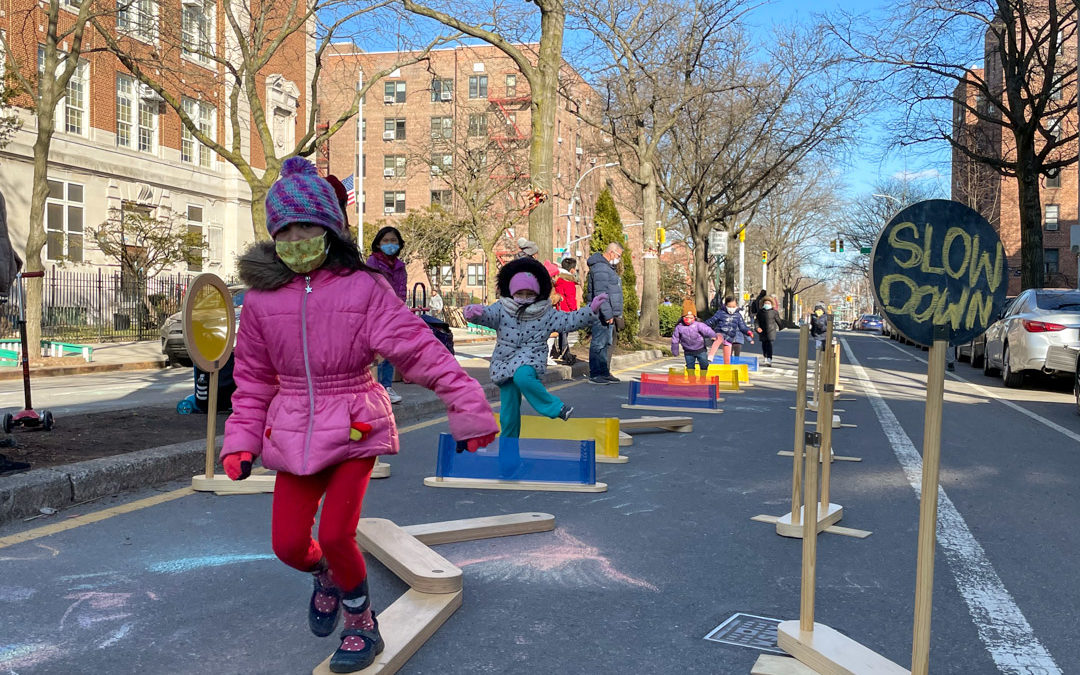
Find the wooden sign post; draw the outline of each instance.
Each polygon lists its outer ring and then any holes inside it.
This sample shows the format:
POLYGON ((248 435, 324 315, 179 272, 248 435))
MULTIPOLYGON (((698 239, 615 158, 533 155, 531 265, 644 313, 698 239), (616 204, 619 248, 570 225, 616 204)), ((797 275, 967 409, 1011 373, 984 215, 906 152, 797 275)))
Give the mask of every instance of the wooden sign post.
POLYGON ((792 525, 797 526, 801 524, 802 483, 803 457, 805 449, 805 440, 804 435, 805 425, 809 330, 809 324, 804 324, 800 330, 800 339, 796 396, 795 438, 793 456, 792 491, 790 518, 792 525))
POLYGON ((192 477, 192 489, 199 491, 211 491, 221 493, 252 493, 273 492, 274 475, 253 475, 243 481, 231 481, 226 477, 215 477, 217 408, 219 373, 232 355, 236 334, 236 318, 231 294, 223 281, 216 275, 205 272, 192 281, 184 300, 183 322, 184 338, 189 356, 199 368, 209 373, 205 470, 204 475, 192 477))
MULTIPOLYGON (((778 646, 823 675, 846 673, 928 673, 941 437, 946 350, 957 344, 967 343, 985 331, 999 313, 1004 302, 1008 276, 1004 250, 996 232, 979 213, 957 202, 931 199, 905 208, 887 224, 877 239, 871 259, 871 274, 879 307, 898 332, 913 343, 930 347, 924 431, 911 671, 909 671, 829 627, 814 622, 814 575, 816 534, 807 522, 803 545, 802 603, 799 621, 783 621, 778 628, 778 646)), ((810 504, 816 476, 808 470, 804 504, 810 504)), ((831 383, 830 360, 827 356, 824 378, 831 383)), ((807 451, 808 463, 817 450, 812 444, 807 451)), ((829 396, 822 398, 823 407, 829 404, 829 396)))

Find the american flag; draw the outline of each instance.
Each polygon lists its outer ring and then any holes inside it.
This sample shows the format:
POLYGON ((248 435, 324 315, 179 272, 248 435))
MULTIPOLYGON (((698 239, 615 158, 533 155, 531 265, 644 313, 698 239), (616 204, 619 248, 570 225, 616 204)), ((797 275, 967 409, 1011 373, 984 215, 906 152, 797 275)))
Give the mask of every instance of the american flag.
POLYGON ((342 181, 343 186, 346 188, 348 197, 347 201, 347 205, 354 205, 356 202, 356 196, 354 180, 354 175, 350 175, 342 181))

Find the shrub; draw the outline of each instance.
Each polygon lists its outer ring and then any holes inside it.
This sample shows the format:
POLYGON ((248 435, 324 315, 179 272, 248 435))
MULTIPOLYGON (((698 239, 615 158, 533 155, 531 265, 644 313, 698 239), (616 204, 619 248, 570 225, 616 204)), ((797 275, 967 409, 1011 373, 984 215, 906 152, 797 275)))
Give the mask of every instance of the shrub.
POLYGON ((681 317, 681 307, 678 305, 662 305, 658 307, 659 319, 659 328, 661 336, 670 337, 673 333, 674 329, 681 317))

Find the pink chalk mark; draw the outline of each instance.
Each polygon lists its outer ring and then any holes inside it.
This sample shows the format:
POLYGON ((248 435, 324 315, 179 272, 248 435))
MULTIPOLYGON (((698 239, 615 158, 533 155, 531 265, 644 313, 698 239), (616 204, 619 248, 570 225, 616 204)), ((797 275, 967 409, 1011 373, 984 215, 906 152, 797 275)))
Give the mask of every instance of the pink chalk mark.
POLYGON ((60 621, 60 629, 62 630, 65 622, 71 613, 82 604, 86 603, 93 610, 108 610, 125 608, 132 593, 110 593, 94 591, 87 591, 65 595, 64 599, 75 600, 65 612, 60 621))
POLYGON ((626 574, 617 570, 606 556, 602 555, 598 549, 561 530, 557 530, 554 535, 562 543, 539 547, 523 552, 498 554, 454 562, 459 567, 496 562, 500 562, 527 567, 543 572, 560 569, 574 563, 586 561, 594 562, 598 565, 603 576, 617 582, 658 592, 658 588, 649 582, 626 574))

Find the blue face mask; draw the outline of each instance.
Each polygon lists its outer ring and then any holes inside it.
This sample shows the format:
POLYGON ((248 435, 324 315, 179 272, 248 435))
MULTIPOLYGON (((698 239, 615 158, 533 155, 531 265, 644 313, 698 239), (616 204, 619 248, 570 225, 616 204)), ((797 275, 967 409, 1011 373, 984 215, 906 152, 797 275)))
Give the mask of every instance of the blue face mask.
POLYGON ((385 255, 389 256, 393 256, 397 254, 400 249, 400 245, 391 243, 388 243, 380 245, 380 249, 385 255))

